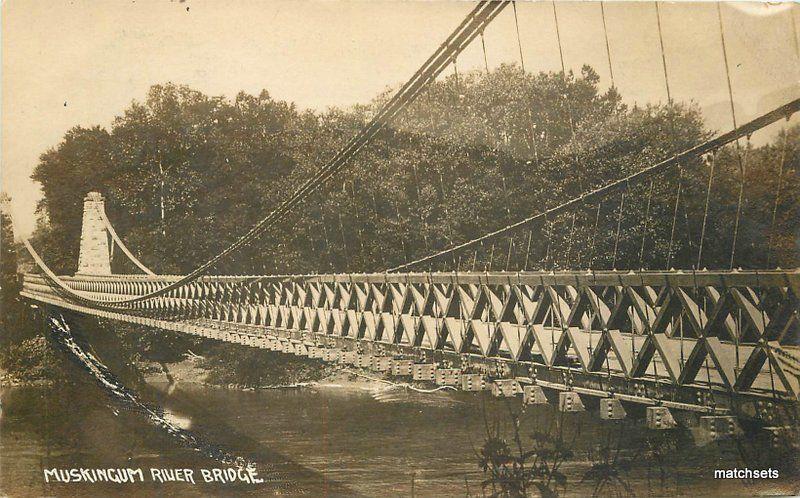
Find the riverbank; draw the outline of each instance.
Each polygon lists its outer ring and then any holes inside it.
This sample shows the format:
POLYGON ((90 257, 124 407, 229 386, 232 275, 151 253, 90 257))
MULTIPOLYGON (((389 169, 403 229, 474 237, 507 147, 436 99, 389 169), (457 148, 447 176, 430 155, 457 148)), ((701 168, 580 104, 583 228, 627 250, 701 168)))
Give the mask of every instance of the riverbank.
POLYGON ((0 387, 12 387, 16 388, 23 387, 48 387, 54 385, 54 381, 50 379, 26 379, 23 375, 0 368, 0 387))
MULTIPOLYGON (((191 384, 210 387, 242 390, 271 389, 281 387, 302 387, 307 386, 370 390, 396 383, 383 374, 372 372, 353 373, 358 369, 307 358, 200 338, 174 337, 169 334, 156 334, 147 328, 119 327, 115 330, 116 340, 107 333, 102 333, 101 325, 85 321, 74 328, 80 341, 102 359, 113 372, 134 386, 139 382, 150 384, 191 384)), ((60 374, 69 358, 49 337, 38 335, 6 346, 0 353, 0 385, 5 387, 50 386, 65 381, 66 377, 60 374)))
POLYGON ((0 386, 9 387, 22 387, 51 386, 61 377, 59 373, 62 369, 63 358, 43 336, 37 336, 24 339, 16 343, 5 344, 0 352, 0 386))
POLYGON ((323 363, 318 360, 300 359, 301 371, 308 371, 309 361, 318 371, 310 376, 303 376, 298 373, 297 365, 291 361, 299 359, 286 355, 280 355, 279 360, 286 368, 283 375, 268 378, 258 384, 244 384, 233 382, 216 382, 213 362, 207 358, 188 351, 183 360, 175 362, 141 362, 139 368, 143 373, 143 380, 149 384, 189 384, 210 387, 250 391, 264 389, 309 387, 356 390, 373 390, 403 384, 389 380, 387 376, 380 373, 371 372, 367 374, 348 367, 323 363))

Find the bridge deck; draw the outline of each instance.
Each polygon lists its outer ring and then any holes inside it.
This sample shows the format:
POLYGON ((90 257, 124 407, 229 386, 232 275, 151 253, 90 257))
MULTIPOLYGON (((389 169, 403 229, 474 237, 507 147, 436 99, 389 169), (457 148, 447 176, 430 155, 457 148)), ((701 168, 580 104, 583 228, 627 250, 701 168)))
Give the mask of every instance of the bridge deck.
MULTIPOLYGON (((163 296, 121 309, 88 307, 58 292, 44 276, 31 274, 25 276, 23 295, 30 299, 92 315, 259 347, 280 347, 284 350, 328 348, 374 356, 393 356, 423 363, 451 364, 464 371, 493 376, 531 379, 550 388, 607 396, 611 393, 644 404, 667 404, 700 411, 760 414, 766 406, 798 400, 800 363, 787 345, 798 343, 800 271, 744 272, 612 272, 322 275, 290 277, 256 276, 208 276, 163 296)), ((114 275, 62 277, 65 283, 90 298, 111 300, 142 295, 178 280, 181 276, 114 275)))

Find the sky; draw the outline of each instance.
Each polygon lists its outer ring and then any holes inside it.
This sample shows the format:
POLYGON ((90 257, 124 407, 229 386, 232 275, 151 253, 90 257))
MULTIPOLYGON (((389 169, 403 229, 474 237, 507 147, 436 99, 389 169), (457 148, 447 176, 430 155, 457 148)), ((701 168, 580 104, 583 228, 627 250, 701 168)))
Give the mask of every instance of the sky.
MULTIPOLYGON (((384 90, 406 80, 474 7, 472 2, 449 0, 408 1, 282 0, 169 1, 165 0, 5 0, 2 4, 2 152, 0 156, 0 186, 10 197, 18 235, 27 236, 35 226, 35 207, 40 195, 39 186, 29 178, 41 154, 58 143, 67 130, 75 126, 107 126, 135 100, 143 101, 150 85, 169 82, 184 84, 211 95, 234 96, 240 91, 256 94, 265 88, 274 98, 293 102, 300 108, 319 109, 365 103, 384 90)), ((740 123, 800 96, 800 57, 797 44, 800 6, 788 4, 771 5, 740 2, 723 4, 721 9, 737 118, 740 123)), ((663 38, 670 89, 675 100, 696 102, 705 111, 709 128, 722 131, 732 128, 716 3, 661 3, 660 7, 663 38)), ((605 11, 614 81, 627 103, 665 102, 666 95, 654 3, 639 2, 605 2, 605 11)), ((611 84, 599 2, 558 2, 556 8, 566 67, 578 70, 587 62, 599 72, 603 87, 611 84)), ((551 2, 517 1, 520 40, 527 71, 559 70, 560 62, 551 2)), ((486 29, 485 42, 489 67, 520 61, 513 9, 509 7, 486 29)), ((483 68, 483 52, 478 39, 458 59, 458 71, 483 68)), ((779 122, 753 139, 764 141, 787 124, 779 122)))

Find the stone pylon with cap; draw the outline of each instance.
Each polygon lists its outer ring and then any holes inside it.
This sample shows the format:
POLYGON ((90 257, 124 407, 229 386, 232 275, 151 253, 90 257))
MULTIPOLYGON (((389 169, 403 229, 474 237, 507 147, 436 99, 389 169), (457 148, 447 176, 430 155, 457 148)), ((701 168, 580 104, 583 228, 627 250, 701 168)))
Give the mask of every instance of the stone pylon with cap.
POLYGON ((102 214, 104 210, 104 200, 101 194, 97 192, 89 192, 84 199, 84 206, 77 275, 111 275, 110 249, 107 231, 102 214))

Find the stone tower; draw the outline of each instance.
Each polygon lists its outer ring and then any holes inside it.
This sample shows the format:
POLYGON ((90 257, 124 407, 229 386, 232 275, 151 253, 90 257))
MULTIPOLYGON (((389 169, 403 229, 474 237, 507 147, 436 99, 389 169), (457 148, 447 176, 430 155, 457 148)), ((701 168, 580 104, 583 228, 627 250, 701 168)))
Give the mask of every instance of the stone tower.
POLYGON ((111 275, 110 255, 108 236, 102 213, 104 213, 104 200, 101 194, 97 192, 89 192, 84 199, 84 206, 79 258, 77 274, 82 275, 111 275))

